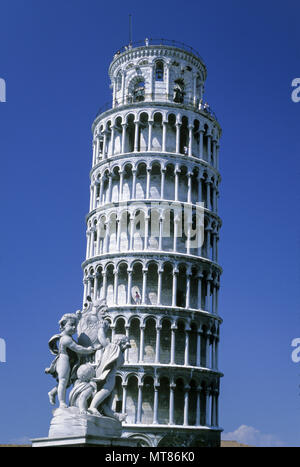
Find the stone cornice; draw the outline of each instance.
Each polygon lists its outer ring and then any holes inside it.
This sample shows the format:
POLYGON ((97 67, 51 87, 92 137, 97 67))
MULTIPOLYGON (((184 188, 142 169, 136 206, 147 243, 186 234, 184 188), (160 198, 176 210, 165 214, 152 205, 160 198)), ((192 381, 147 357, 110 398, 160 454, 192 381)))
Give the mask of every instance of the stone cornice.
MULTIPOLYGON (((222 131, 221 127, 218 121, 210 114, 201 109, 201 110, 194 107, 194 106, 187 103, 183 103, 181 104, 168 101, 143 101, 139 102, 124 104, 114 108, 109 109, 102 113, 97 115, 92 125, 92 132, 94 132, 96 124, 103 119, 115 113, 119 113, 121 111, 130 109, 133 113, 135 108, 136 110, 143 109, 155 107, 160 108, 168 108, 180 110, 180 109, 203 117, 215 124, 219 130, 221 135, 222 131)), ((192 118, 196 118, 195 116, 192 118)))
POLYGON ((132 315, 136 315, 137 313, 141 316, 144 314, 148 316, 150 314, 154 314, 159 316, 168 317, 174 316, 174 314, 179 318, 184 316, 189 319, 193 320, 193 318, 204 318, 208 320, 214 320, 219 322, 219 324, 222 324, 223 320, 220 316, 208 312, 204 310, 189 308, 174 307, 170 305, 141 305, 143 304, 135 305, 131 304, 129 305, 116 305, 108 306, 108 311, 109 315, 114 317, 114 319, 123 314, 123 312, 132 313, 132 315))
POLYGON ((190 255, 183 253, 176 252, 154 251, 144 250, 140 251, 134 250, 136 251, 117 252, 94 256, 84 261, 81 265, 83 269, 90 264, 101 261, 106 260, 108 261, 116 258, 120 261, 125 258, 134 258, 136 257, 141 258, 141 254, 144 259, 154 259, 156 256, 160 261, 170 262, 171 258, 179 262, 185 260, 188 262, 195 263, 195 265, 199 265, 199 261, 200 262, 209 267, 213 267, 218 270, 221 275, 223 271, 220 265, 211 260, 204 257, 194 255, 190 255))
POLYGON ((204 82, 207 76, 207 70, 206 66, 202 60, 193 53, 183 49, 177 47, 166 45, 143 45, 145 46, 135 47, 127 50, 117 55, 115 55, 109 67, 109 75, 112 79, 114 73, 116 69, 124 64, 133 60, 140 59, 148 57, 155 58, 157 57, 162 58, 168 57, 174 59, 180 60, 184 60, 197 68, 203 75, 204 82))
POLYGON ((91 169, 90 174, 90 179, 93 174, 99 167, 107 165, 107 168, 111 168, 112 165, 115 166, 118 160, 123 161, 124 159, 129 162, 131 162, 131 159, 145 158, 148 160, 160 160, 167 163, 171 162, 178 163, 179 161, 188 165, 191 163, 195 164, 195 168, 200 166, 211 171, 218 179, 219 184, 221 181, 221 176, 218 170, 216 169, 206 161, 197 157, 184 155, 180 153, 168 152, 143 151, 139 151, 139 152, 121 153, 102 160, 91 169))
MULTIPOLYGON (((122 207, 130 207, 132 204, 137 206, 140 204, 150 205, 156 203, 160 204, 167 203, 171 203, 171 206, 175 204, 180 205, 184 208, 185 206, 195 208, 198 206, 201 210, 201 206, 197 205, 197 204, 171 200, 165 199, 156 199, 136 199, 117 202, 116 203, 112 202, 101 206, 91 211, 87 214, 85 220, 86 224, 90 218, 94 215, 103 212, 115 212, 116 209, 122 211, 122 207)), ((221 228, 222 226, 222 221, 218 214, 204 207, 203 210, 203 214, 208 215, 216 220, 221 228)))

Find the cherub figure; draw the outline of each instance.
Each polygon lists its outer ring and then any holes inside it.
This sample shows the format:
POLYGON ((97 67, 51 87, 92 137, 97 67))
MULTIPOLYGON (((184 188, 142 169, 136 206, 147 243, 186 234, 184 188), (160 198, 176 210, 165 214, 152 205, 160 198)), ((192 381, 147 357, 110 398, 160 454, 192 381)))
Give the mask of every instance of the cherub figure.
POLYGON ((97 385, 94 379, 96 375, 94 365, 90 363, 86 363, 81 365, 80 365, 77 371, 77 378, 78 378, 75 382, 74 386, 70 393, 69 400, 70 406, 77 406, 82 414, 88 413, 87 410, 89 400, 94 396, 97 391, 97 385))
POLYGON ((49 342, 49 347, 52 354, 56 355, 56 357, 50 366, 51 367, 45 369, 45 372, 50 374, 58 381, 58 385, 51 390, 48 394, 51 405, 55 405, 56 395, 58 395, 59 405, 60 408, 66 408, 66 390, 74 380, 79 362, 78 356, 91 354, 101 347, 100 345, 84 347, 76 343, 72 336, 75 334, 78 320, 78 315, 69 313, 63 315, 59 322, 61 333, 53 336, 49 342))
POLYGON ((94 378, 100 388, 93 398, 89 410, 93 414, 98 415, 100 414, 98 409, 100 409, 103 414, 121 421, 126 418, 126 414, 121 415, 115 412, 111 409, 112 401, 112 393, 115 386, 116 376, 117 371, 124 363, 124 351, 131 346, 127 336, 119 334, 115 335, 112 343, 106 338, 106 334, 109 324, 106 320, 101 320, 98 335, 98 339, 103 348, 104 349, 97 367, 96 368, 96 378, 94 378))

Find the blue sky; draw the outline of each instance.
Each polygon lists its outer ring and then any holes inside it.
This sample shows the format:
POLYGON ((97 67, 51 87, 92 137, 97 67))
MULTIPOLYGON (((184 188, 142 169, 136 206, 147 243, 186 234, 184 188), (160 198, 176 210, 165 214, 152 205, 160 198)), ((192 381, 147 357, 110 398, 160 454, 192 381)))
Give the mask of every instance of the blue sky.
POLYGON ((133 14, 133 41, 155 36, 179 40, 197 49, 207 64, 206 99, 215 110, 223 130, 220 155, 221 185, 219 208, 223 222, 220 245, 220 262, 224 270, 221 281, 220 314, 223 318, 220 351, 220 367, 225 375, 221 382, 220 421, 226 436, 258 445, 300 446, 300 367, 291 360, 291 340, 300 336, 299 303, 299 204, 300 105, 291 101, 291 80, 300 76, 299 43, 299 2, 288 0, 284 2, 263 0, 199 2, 195 1, 105 2, 90 0, 1 0, 0 75, 7 83, 7 103, 0 103, 0 189, 1 193, 0 270, 1 298, 0 335, 7 343, 7 363, 0 363, 0 443, 18 442, 47 434, 51 413, 46 395, 53 382, 43 373, 51 358, 47 346, 48 338, 57 331, 57 321, 64 312, 74 311, 81 306, 82 290, 81 263, 85 253, 85 218, 89 204, 89 172, 91 164, 91 125, 98 108, 111 98, 107 71, 113 53, 128 42, 128 13, 133 14))

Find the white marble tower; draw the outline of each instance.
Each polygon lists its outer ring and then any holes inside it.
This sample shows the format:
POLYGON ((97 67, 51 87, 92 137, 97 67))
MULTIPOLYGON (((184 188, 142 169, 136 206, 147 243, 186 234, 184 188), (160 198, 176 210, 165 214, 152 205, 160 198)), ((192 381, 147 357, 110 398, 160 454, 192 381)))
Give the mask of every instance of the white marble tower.
POLYGON ((128 46, 116 53, 109 68, 112 92, 112 103, 99 112, 93 123, 93 155, 91 177, 90 207, 87 219, 87 242, 86 259, 83 264, 84 276, 84 304, 87 296, 106 299, 109 311, 112 333, 124 333, 131 339, 131 348, 126 352, 125 365, 119 373, 115 401, 116 410, 128 413, 124 428, 125 436, 138 438, 144 446, 219 446, 220 432, 218 413, 219 382, 222 375, 218 368, 219 327, 222 321, 218 313, 218 298, 221 270, 218 264, 218 244, 221 221, 218 215, 219 175, 219 144, 221 129, 214 114, 203 99, 206 70, 204 62, 195 50, 174 41, 146 41, 128 46))

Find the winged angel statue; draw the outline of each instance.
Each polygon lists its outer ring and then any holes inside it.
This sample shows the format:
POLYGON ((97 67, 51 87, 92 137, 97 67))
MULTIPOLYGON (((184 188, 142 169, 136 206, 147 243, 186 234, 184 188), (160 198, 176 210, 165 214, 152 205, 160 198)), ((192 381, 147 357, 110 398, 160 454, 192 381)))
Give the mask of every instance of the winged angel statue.
POLYGON ((69 386, 73 385, 69 395, 69 406, 78 408, 81 414, 91 414, 99 416, 103 415, 121 421, 126 418, 126 414, 120 414, 112 411, 113 392, 115 385, 117 371, 124 363, 124 351, 131 346, 127 336, 120 334, 116 334, 111 341, 108 337, 110 324, 107 318, 107 309, 105 301, 92 301, 89 297, 88 304, 83 311, 78 311, 74 314, 65 314, 59 322, 61 332, 50 339, 49 346, 51 353, 55 355, 55 359, 45 371, 56 379, 58 384, 48 393, 50 402, 54 406, 57 395, 60 408, 67 408, 66 397, 66 390, 69 386), (73 339, 76 329, 79 337, 77 342, 73 339))

